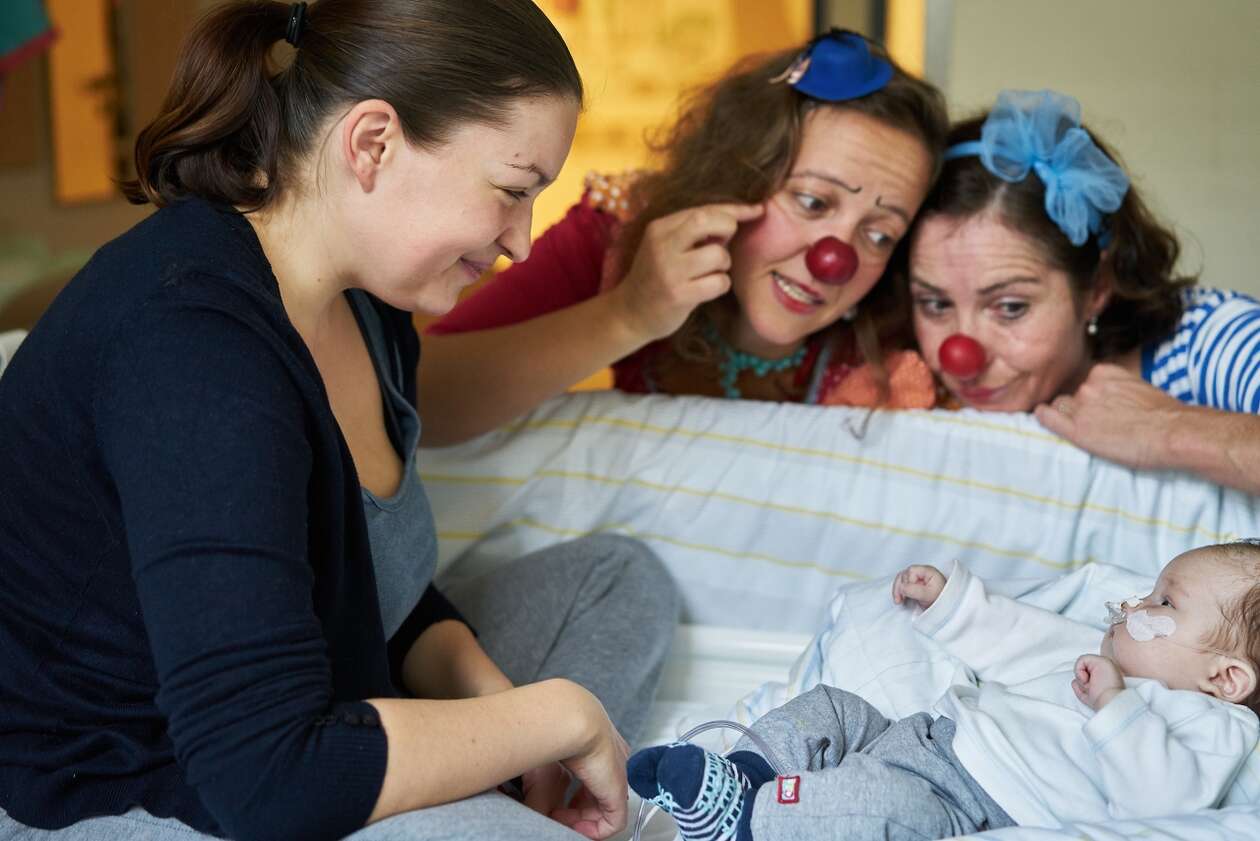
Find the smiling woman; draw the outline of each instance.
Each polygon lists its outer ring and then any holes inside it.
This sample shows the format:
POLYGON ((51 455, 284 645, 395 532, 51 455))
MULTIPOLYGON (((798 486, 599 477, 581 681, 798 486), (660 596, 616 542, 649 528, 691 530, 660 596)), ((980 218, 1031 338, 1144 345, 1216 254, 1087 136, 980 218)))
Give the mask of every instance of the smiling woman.
POLYGON ((533 202, 567 157, 584 91, 566 44, 530 0, 319 0, 311 5, 245 0, 220 4, 191 33, 159 116, 139 136, 130 199, 159 208, 145 221, 98 251, 25 339, 0 381, 0 670, 0 837, 15 838, 275 839, 605 839, 626 822, 625 734, 634 739, 648 709, 678 609, 672 583, 651 551, 629 538, 597 537, 561 544, 442 593, 434 585, 437 533, 415 462, 421 428, 415 381, 420 348, 410 312, 444 313, 495 257, 526 258, 533 202), (281 69, 270 58, 282 39, 297 50, 281 69), (519 801, 494 789, 516 779, 519 801))
POLYGON ((990 114, 956 125, 942 176, 926 200, 912 236, 905 282, 913 298, 914 326, 921 352, 949 391, 964 405, 995 411, 1034 411, 1044 425, 1089 451, 1135 468, 1187 470, 1228 486, 1260 494, 1260 302, 1239 293, 1195 287, 1196 279, 1176 273, 1179 245, 1174 235, 1154 218, 1109 149, 1080 122, 1080 107, 1073 98, 1050 91, 1005 91, 990 114), (978 364, 961 371, 948 363, 946 349, 962 338, 975 346, 978 364))
POLYGON ((833 31, 796 50, 746 60, 688 101, 660 144, 661 167, 629 178, 592 177, 580 202, 536 242, 531 259, 502 273, 429 329, 420 382, 432 399, 425 418, 432 442, 451 443, 491 429, 611 363, 617 388, 628 391, 864 405, 928 406, 935 397, 928 369, 911 353, 890 353, 903 322, 891 288, 877 283, 938 170, 946 123, 942 99, 934 88, 903 73, 876 47, 853 33, 833 31), (820 269, 818 246, 825 242, 853 266, 842 273, 820 269))
MULTIPOLYGON (((272 263, 279 277, 318 277, 321 262, 333 260, 336 272, 389 305, 405 310, 441 315, 453 307, 461 290, 476 280, 501 255, 518 262, 529 256, 533 201, 561 167, 571 145, 579 104, 573 97, 532 97, 503 106, 494 123, 469 121, 448 130, 443 143, 432 150, 405 142, 408 132, 395 107, 381 98, 357 102, 345 116, 328 125, 330 140, 321 156, 305 160, 302 181, 314 184, 315 172, 322 172, 323 198, 336 201, 308 202, 299 194, 284 195, 248 217, 264 244, 282 245, 295 230, 310 229, 322 220, 333 222, 337 235, 322 242, 319 251, 307 252, 277 247, 272 263)), ((301 329, 311 318, 306 312, 296 318, 301 329)), ((322 298, 310 303, 318 311, 326 302, 322 298)))
POLYGON ((910 286, 914 304, 916 329, 922 348, 944 347, 945 342, 969 336, 980 350, 980 364, 960 374, 943 364, 944 354, 938 352, 940 373, 947 386, 968 405, 992 411, 1025 411, 1080 383, 1090 359, 1085 326, 1096 315, 1103 301, 1087 299, 1079 310, 1067 272, 1046 267, 1041 250, 1031 238, 1012 235, 1010 228, 986 213, 961 222, 943 214, 925 219, 916 232, 910 286), (999 342, 998 332, 1008 340, 999 342))

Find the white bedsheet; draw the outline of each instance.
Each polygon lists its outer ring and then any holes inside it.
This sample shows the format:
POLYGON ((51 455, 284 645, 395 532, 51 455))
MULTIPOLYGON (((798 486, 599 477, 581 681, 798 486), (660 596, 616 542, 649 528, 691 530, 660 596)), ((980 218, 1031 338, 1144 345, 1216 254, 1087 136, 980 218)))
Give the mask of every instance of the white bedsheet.
POLYGON ((823 620, 829 595, 840 583, 887 575, 915 561, 943 563, 958 555, 983 577, 1048 577, 1097 560, 1151 573, 1182 550, 1260 533, 1257 499, 1179 474, 1139 473, 1096 459, 1044 431, 1031 416, 954 412, 879 412, 872 415, 860 440, 851 430, 863 422, 865 410, 695 398, 635 397, 614 392, 584 393, 561 396, 505 429, 453 448, 421 451, 419 462, 439 528, 440 565, 475 571, 565 538, 604 530, 640 536, 662 556, 683 589, 687 622, 813 633, 823 620))

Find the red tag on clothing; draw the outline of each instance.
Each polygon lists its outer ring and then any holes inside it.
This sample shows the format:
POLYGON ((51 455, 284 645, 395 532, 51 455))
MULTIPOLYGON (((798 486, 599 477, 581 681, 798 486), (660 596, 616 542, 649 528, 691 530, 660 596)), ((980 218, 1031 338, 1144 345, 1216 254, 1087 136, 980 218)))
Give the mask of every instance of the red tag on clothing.
POLYGON ((777 779, 777 801, 781 804, 793 804, 799 802, 800 776, 779 776, 777 779))

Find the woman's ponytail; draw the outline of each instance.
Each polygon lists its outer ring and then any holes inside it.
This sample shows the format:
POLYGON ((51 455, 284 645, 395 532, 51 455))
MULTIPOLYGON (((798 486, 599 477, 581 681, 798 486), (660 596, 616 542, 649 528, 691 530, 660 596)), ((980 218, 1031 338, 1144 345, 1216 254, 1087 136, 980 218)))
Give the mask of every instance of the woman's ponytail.
POLYGON ((123 192, 132 203, 151 203, 161 207, 189 193, 214 201, 250 208, 263 206, 276 188, 276 168, 281 121, 279 102, 271 81, 269 55, 276 42, 284 38, 289 15, 288 4, 264 1, 230 4, 208 15, 195 27, 182 50, 170 87, 156 119, 139 134, 135 150, 136 178, 123 184, 123 192))

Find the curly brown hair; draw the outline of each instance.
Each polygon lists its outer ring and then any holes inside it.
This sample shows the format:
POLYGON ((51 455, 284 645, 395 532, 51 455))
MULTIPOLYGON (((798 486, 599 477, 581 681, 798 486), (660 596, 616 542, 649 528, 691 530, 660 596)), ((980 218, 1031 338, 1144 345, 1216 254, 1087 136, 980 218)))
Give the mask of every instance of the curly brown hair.
MULTIPOLYGON (((1098 236, 1091 236, 1083 245, 1075 246, 1045 211, 1045 185, 1032 171, 1022 182, 1010 183, 989 172, 978 156, 968 155, 948 161, 935 185, 921 207, 916 225, 937 214, 960 222, 994 209, 1004 224, 1035 242, 1049 265, 1068 274, 1078 312, 1100 278, 1107 277, 1112 293, 1097 321, 1097 334, 1091 337, 1094 359, 1108 360, 1171 334, 1183 312, 1182 289, 1197 283, 1197 276, 1176 274, 1180 245, 1175 235, 1154 217, 1134 185, 1130 186, 1119 209, 1106 219, 1111 239, 1106 249, 1100 248, 1098 236)), ((949 132, 949 146, 979 139, 986 114, 957 123, 949 132)), ((1120 158, 1086 126, 1082 126, 1105 155, 1123 168, 1120 158)), ((899 292, 904 303, 909 280, 903 259, 897 269, 899 292)))
MULTIPOLYGON (((894 73, 886 87, 862 97, 839 103, 819 102, 786 85, 771 83, 797 59, 800 49, 746 57, 716 82, 696 90, 683 100, 678 118, 649 140, 649 147, 663 162, 637 180, 631 192, 632 206, 639 210, 622 228, 617 241, 619 271, 623 276, 629 269, 649 223, 677 211, 709 203, 759 203, 767 200, 784 184, 801 146, 805 114, 816 108, 840 108, 860 113, 918 138, 930 156, 933 180, 940 171, 949 123, 942 94, 932 85, 907 74, 878 45, 870 44, 871 53, 891 62, 894 73)), ((900 297, 890 283, 879 282, 864 300, 854 327, 859 350, 876 371, 882 395, 887 397, 887 377, 882 365, 881 346, 903 332, 904 318, 900 297)), ((732 307, 732 292, 697 308, 672 338, 673 349, 685 359, 702 359, 713 352, 699 331, 699 321, 715 308, 732 307)), ((848 329, 839 323, 827 329, 834 334, 848 329)))

